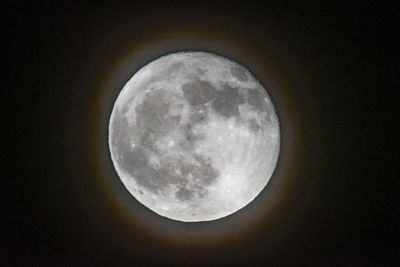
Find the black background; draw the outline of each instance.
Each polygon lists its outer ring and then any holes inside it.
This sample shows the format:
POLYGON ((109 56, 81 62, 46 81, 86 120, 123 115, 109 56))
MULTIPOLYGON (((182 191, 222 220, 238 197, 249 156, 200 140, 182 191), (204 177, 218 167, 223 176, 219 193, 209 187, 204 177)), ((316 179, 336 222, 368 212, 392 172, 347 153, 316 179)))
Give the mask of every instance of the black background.
POLYGON ((335 1, 297 4, 265 2, 261 4, 201 1, 195 4, 160 1, 160 3, 83 1, 76 3, 61 1, 35 3, 28 1, 14 1, 2 7, 3 95, 3 124, 6 128, 5 152, 6 172, 3 178, 0 260, 6 264, 51 265, 149 265, 172 264, 189 266, 210 264, 275 265, 399 265, 399 180, 394 168, 398 160, 397 147, 398 100, 396 96, 399 59, 395 55, 398 38, 399 10, 397 4, 360 1, 343 4, 335 1), (182 50, 204 50, 230 57, 247 66, 267 88, 275 102, 282 126, 282 148, 277 170, 269 185, 257 199, 242 211, 216 222, 189 224, 174 222, 154 214, 132 199, 118 180, 110 162, 106 141, 108 116, 118 91, 140 66, 162 55, 182 50))

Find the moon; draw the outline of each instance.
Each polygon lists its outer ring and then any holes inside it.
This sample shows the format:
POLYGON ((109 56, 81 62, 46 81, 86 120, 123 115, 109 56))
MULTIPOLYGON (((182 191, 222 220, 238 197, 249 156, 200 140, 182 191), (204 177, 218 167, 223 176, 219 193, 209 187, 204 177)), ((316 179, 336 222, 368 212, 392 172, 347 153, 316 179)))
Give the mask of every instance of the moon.
POLYGON ((265 187, 270 179, 276 166, 279 154, 280 140, 279 120, 269 94, 256 78, 245 67, 234 61, 214 54, 199 51, 173 53, 159 58, 142 67, 125 85, 118 96, 111 114, 109 126, 109 146, 114 167, 124 186, 143 205, 160 215, 174 220, 188 222, 210 221, 225 217, 243 208, 256 198, 265 187))

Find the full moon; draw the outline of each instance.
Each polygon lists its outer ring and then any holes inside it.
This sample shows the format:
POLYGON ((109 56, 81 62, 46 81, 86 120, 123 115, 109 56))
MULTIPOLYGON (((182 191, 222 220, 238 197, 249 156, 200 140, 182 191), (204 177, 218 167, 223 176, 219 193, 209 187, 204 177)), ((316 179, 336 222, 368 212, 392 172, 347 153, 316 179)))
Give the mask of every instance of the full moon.
POLYGON ((227 216, 243 208, 256 198, 265 187, 270 179, 276 166, 279 154, 280 140, 279 121, 273 104, 266 90, 254 76, 243 66, 234 61, 211 53, 201 52, 181 52, 160 57, 141 68, 126 84, 121 91, 114 105, 109 122, 109 146, 113 163, 117 173, 125 187, 140 203, 160 215, 175 220, 188 222, 209 221, 227 216))

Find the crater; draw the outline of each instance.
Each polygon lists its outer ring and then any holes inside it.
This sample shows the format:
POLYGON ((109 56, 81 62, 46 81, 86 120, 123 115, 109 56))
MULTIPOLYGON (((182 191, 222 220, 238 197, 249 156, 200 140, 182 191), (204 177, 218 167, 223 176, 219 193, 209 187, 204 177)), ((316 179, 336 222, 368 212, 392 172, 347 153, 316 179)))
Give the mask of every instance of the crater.
POLYGON ((157 193, 157 190, 165 188, 168 184, 166 180, 160 178, 159 171, 149 164, 149 158, 146 152, 141 148, 136 147, 133 149, 122 147, 120 150, 121 156, 120 160, 120 164, 121 168, 131 176, 137 183, 139 185, 149 190, 154 193, 157 193))
POLYGON ((199 155, 195 154, 194 153, 194 157, 196 161, 196 164, 191 166, 191 172, 194 178, 194 179, 198 179, 199 183, 203 185, 209 185, 216 181, 216 179, 220 174, 220 172, 212 166, 211 161, 199 155))
POLYGON ((182 89, 184 93, 184 97, 188 100, 191 105, 195 106, 204 104, 208 102, 213 98, 216 96, 216 88, 211 85, 211 83, 197 79, 193 81, 182 85, 182 89))
POLYGON ((112 148, 116 148, 115 149, 118 154, 120 146, 121 147, 128 147, 130 138, 128 122, 126 118, 123 114, 123 113, 118 110, 116 110, 114 115, 110 129, 111 131, 111 140, 112 148))
POLYGON ((213 101, 212 103, 212 107, 216 112, 225 117, 239 116, 239 110, 238 106, 243 103, 245 102, 243 95, 241 94, 240 93, 238 88, 229 86, 228 84, 224 83, 223 88, 225 90, 223 90, 216 92, 216 97, 213 101))
POLYGON ((195 124, 200 123, 206 120, 207 116, 207 113, 202 109, 198 109, 200 110, 195 110, 189 117, 189 123, 191 124, 195 124))
POLYGON ((248 126, 249 128, 252 132, 256 132, 260 130, 261 128, 261 127, 258 122, 254 119, 251 119, 247 121, 248 126))
POLYGON ((179 124, 181 117, 180 115, 171 115, 170 111, 171 109, 170 96, 167 91, 161 89, 148 93, 147 94, 142 103, 135 108, 136 114, 136 122, 137 124, 135 128, 138 129, 140 144, 153 151, 157 151, 154 145, 157 139, 165 135, 172 130, 179 124))
POLYGON ((166 72, 162 74, 160 78, 163 79, 165 78, 163 77, 169 77, 173 75, 181 70, 184 64, 181 62, 175 62, 177 63, 173 63, 169 68, 164 71, 166 72))
POLYGON ((267 104, 265 102, 266 93, 257 88, 253 89, 251 89, 247 90, 247 100, 250 106, 251 106, 256 110, 264 113, 267 108, 267 104))
POLYGON ((180 187, 179 191, 175 193, 175 196, 180 200, 184 200, 182 201, 189 200, 190 200, 194 198, 194 192, 190 191, 187 189, 183 187, 180 187))
POLYGON ((239 80, 242 81, 247 81, 248 79, 248 77, 246 71, 243 67, 238 66, 234 66, 230 68, 230 71, 232 75, 233 76, 239 80))

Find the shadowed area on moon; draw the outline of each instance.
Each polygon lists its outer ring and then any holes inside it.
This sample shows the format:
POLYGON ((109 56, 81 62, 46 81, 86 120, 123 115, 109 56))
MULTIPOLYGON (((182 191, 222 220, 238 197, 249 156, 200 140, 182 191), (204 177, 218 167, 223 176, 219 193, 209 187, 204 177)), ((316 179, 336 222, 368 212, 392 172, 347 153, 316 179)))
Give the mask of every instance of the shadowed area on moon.
MULTIPOLYGON (((159 73, 155 73, 149 79, 137 87, 144 91, 141 101, 134 104, 135 95, 131 95, 123 106, 117 105, 114 109, 110 127, 110 141, 112 153, 118 168, 124 173, 121 178, 133 195, 140 194, 145 199, 167 198, 190 207, 198 207, 200 200, 210 201, 216 195, 210 195, 210 186, 215 185, 222 177, 227 175, 214 163, 215 158, 200 152, 204 143, 208 144, 217 140, 205 140, 210 123, 216 123, 216 118, 237 123, 244 126, 253 136, 248 138, 254 139, 260 131, 268 128, 269 117, 276 116, 272 106, 268 108, 268 94, 261 88, 248 88, 219 79, 217 84, 203 78, 208 69, 198 67, 196 71, 184 73, 187 80, 180 85, 180 92, 170 88, 164 81, 173 81, 175 75, 179 75, 183 68, 183 62, 177 62, 164 69, 159 73), (254 117, 246 117, 241 113, 246 112, 246 107, 254 117), (128 118, 133 107, 135 118, 133 122, 128 118), (130 179, 135 180, 135 186, 130 179)), ((249 81, 248 73, 243 67, 235 65, 230 67, 228 71, 236 81, 249 81)), ((239 130, 225 125, 219 138, 240 134, 239 130)), ((222 147, 226 147, 227 151, 237 144, 226 141, 222 147)), ((191 215, 200 215, 193 211, 191 215)), ((210 211, 213 215, 218 211, 210 211)), ((219 147, 220 143, 214 145, 219 147)))
POLYGON ((242 81, 246 81, 248 78, 246 72, 242 67, 238 66, 235 66, 230 68, 231 74, 239 80, 242 81))
MULTIPOLYGON (((135 179, 137 183, 153 193, 163 189, 172 184, 177 186, 180 190, 176 193, 177 199, 191 199, 194 193, 184 188, 187 181, 186 177, 190 173, 195 177, 201 177, 202 184, 207 185, 211 183, 219 174, 217 170, 213 169, 210 163, 205 159, 199 155, 193 155, 194 163, 186 162, 184 158, 172 159, 174 158, 163 158, 158 168, 151 164, 149 155, 159 153, 158 149, 154 147, 155 140, 163 135, 163 131, 157 134, 156 129, 171 118, 167 115, 165 119, 164 113, 159 113, 163 109, 152 109, 152 113, 141 116, 139 111, 138 119, 146 121, 148 117, 149 121, 154 115, 160 124, 144 123, 137 136, 132 135, 132 131, 129 127, 125 116, 121 114, 113 121, 113 128, 116 129, 113 133, 113 147, 117 148, 116 154, 124 171, 132 175, 135 179), (131 139, 139 141, 133 148, 130 142, 131 139)), ((193 141, 189 133, 187 135, 189 140, 183 140, 182 146, 186 149, 189 147, 185 143, 193 141)), ((201 189, 200 186, 195 189, 201 189)))

